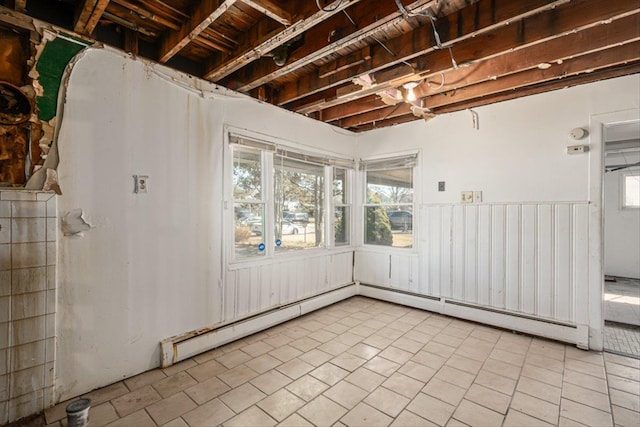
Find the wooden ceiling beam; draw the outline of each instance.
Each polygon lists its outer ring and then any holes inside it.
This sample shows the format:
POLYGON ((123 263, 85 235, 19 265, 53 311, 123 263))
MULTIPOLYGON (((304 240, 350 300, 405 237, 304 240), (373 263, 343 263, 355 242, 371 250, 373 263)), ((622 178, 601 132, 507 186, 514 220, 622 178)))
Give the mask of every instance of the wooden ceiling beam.
POLYGON ((256 10, 266 15, 285 26, 291 25, 293 17, 291 13, 287 11, 282 8, 277 4, 269 0, 240 0, 244 3, 256 10))
POLYGON ((190 19, 182 24, 180 30, 176 31, 170 31, 163 35, 160 41, 159 56, 159 62, 164 63, 173 57, 189 43, 193 39, 201 33, 224 13, 234 4, 236 0, 200 0, 194 7, 190 19))
MULTIPOLYGON (((504 25, 496 30, 480 35, 478 31, 458 37, 452 50, 457 63, 461 65, 487 59, 509 51, 540 43, 559 37, 568 32, 577 31, 607 22, 616 25, 615 20, 638 12, 638 5, 624 0, 579 0, 563 7, 559 7, 519 20, 505 18, 504 25)), ((453 69, 448 49, 434 50, 431 33, 424 31, 416 34, 403 35, 388 41, 387 45, 396 52, 396 58, 381 49, 376 49, 372 56, 372 69, 377 70, 397 63, 402 60, 409 61, 417 54, 422 54, 426 65, 418 70, 428 70, 432 73, 446 72, 453 69)), ((348 69, 334 75, 329 79, 320 79, 316 73, 311 73, 300 78, 295 85, 287 84, 281 88, 276 103, 280 105, 349 81, 354 75, 356 70, 348 69)), ((458 18, 449 15, 448 28, 457 28, 458 18)), ((482 1, 471 7, 491 7, 482 1)), ((468 12, 468 8, 461 11, 457 16, 468 12)), ((512 2, 522 6, 525 2, 512 2)), ((444 32, 439 30, 442 39, 444 32)))
MULTIPOLYGON (((239 80, 245 80, 237 89, 242 92, 246 92, 308 65, 333 53, 337 50, 347 48, 387 28, 398 24, 405 20, 394 1, 379 2, 374 8, 367 2, 362 2, 349 10, 349 17, 344 14, 337 15, 316 26, 305 33, 305 43, 293 52, 284 66, 278 66, 272 61, 257 62, 243 70, 239 80), (355 27, 349 18, 357 23, 355 27)), ((407 8, 417 13, 425 10, 434 4, 435 0, 418 0, 412 2, 407 8)))
POLYGON ((383 102, 378 96, 374 95, 369 96, 353 102, 347 103, 321 110, 321 116, 323 121, 330 122, 365 112, 371 111, 389 106, 383 102))
POLYGON ((373 122, 378 122, 410 114, 412 105, 405 102, 398 103, 399 104, 372 111, 367 112, 339 120, 339 126, 346 129, 359 126, 373 122))
POLYGON ((137 14, 141 17, 157 23, 162 25, 168 28, 176 31, 180 29, 180 24, 165 18, 149 11, 143 8, 138 5, 134 4, 127 0, 110 0, 114 3, 124 7, 128 9, 133 13, 137 14))
POLYGON ((110 2, 110 0, 85 0, 79 3, 74 24, 74 31, 81 34, 91 35, 110 2))
POLYGON ((312 11, 288 27, 275 32, 267 37, 263 40, 254 39, 248 40, 237 49, 234 56, 229 59, 221 58, 217 61, 211 60, 204 75, 205 78, 215 82, 225 77, 268 53, 275 48, 300 35, 314 26, 347 8, 357 3, 362 0, 335 0, 325 8, 328 11, 318 10, 314 3, 312 6, 316 9, 309 9, 312 11))

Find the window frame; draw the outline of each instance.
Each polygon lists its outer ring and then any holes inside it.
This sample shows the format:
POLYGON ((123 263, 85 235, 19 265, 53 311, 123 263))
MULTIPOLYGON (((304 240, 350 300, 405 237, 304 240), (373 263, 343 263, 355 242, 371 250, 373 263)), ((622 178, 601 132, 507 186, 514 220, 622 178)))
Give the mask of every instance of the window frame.
POLYGON ((635 210, 640 209, 640 205, 627 205, 626 192, 627 187, 626 178, 630 176, 636 176, 640 178, 640 168, 630 168, 624 171, 620 171, 620 205, 622 210, 635 210))

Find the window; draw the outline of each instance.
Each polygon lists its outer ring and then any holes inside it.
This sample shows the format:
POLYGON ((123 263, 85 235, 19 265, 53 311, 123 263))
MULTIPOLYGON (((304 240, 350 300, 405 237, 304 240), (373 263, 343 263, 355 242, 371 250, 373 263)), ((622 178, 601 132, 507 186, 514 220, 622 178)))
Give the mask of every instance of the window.
POLYGON ((354 161, 329 158, 301 153, 275 145, 230 134, 229 138, 232 163, 232 186, 227 189, 233 199, 233 216, 229 213, 228 218, 233 218, 233 232, 234 248, 230 259, 241 260, 272 256, 278 253, 337 245, 348 245, 350 241, 350 195, 348 190, 349 176, 354 161))
POLYGON ((262 231, 264 227, 265 209, 263 176, 262 157, 260 150, 246 147, 233 147, 233 192, 234 226, 235 258, 244 258, 259 255, 264 255, 265 251, 262 242, 262 231))
POLYGON ((630 171, 621 175, 622 177, 622 208, 640 208, 640 171, 630 171))
POLYGON ((336 246, 347 245, 350 243, 350 195, 348 183, 348 170, 340 168, 333 168, 333 180, 332 184, 333 194, 333 221, 334 243, 336 246))
POLYGON ((365 183, 364 230, 364 243, 368 244, 406 248, 411 248, 413 244, 413 193, 413 172, 416 155, 399 158, 363 162, 363 168, 365 172, 365 183))
POLYGON ((275 225, 276 247, 277 251, 320 247, 324 245, 324 166, 289 158, 280 154, 276 154, 274 163, 275 177, 275 225))

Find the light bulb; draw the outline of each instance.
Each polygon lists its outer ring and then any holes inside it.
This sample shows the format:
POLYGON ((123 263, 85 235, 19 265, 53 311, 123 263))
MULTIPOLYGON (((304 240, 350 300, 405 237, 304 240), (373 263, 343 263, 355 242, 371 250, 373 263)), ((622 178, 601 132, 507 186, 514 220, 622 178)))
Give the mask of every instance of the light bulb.
POLYGON ((409 101, 415 101, 416 99, 416 97, 413 88, 409 87, 407 90, 406 100, 409 101))

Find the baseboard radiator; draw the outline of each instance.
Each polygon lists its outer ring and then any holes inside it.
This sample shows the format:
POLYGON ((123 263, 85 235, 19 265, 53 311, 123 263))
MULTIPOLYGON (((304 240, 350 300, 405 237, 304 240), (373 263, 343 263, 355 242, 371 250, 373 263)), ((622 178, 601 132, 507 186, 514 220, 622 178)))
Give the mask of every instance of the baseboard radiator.
POLYGON ((358 288, 359 295, 421 309, 445 315, 468 320, 480 323, 573 344, 582 349, 588 349, 588 326, 584 325, 567 323, 539 318, 532 316, 495 309, 443 298, 421 295, 395 289, 359 283, 358 288))
POLYGON ((201 329, 177 336, 171 337, 161 341, 161 364, 163 368, 170 366, 178 362, 217 347, 253 334, 343 300, 353 296, 357 294, 357 284, 351 284, 303 300, 257 314, 250 317, 214 327, 201 329))

